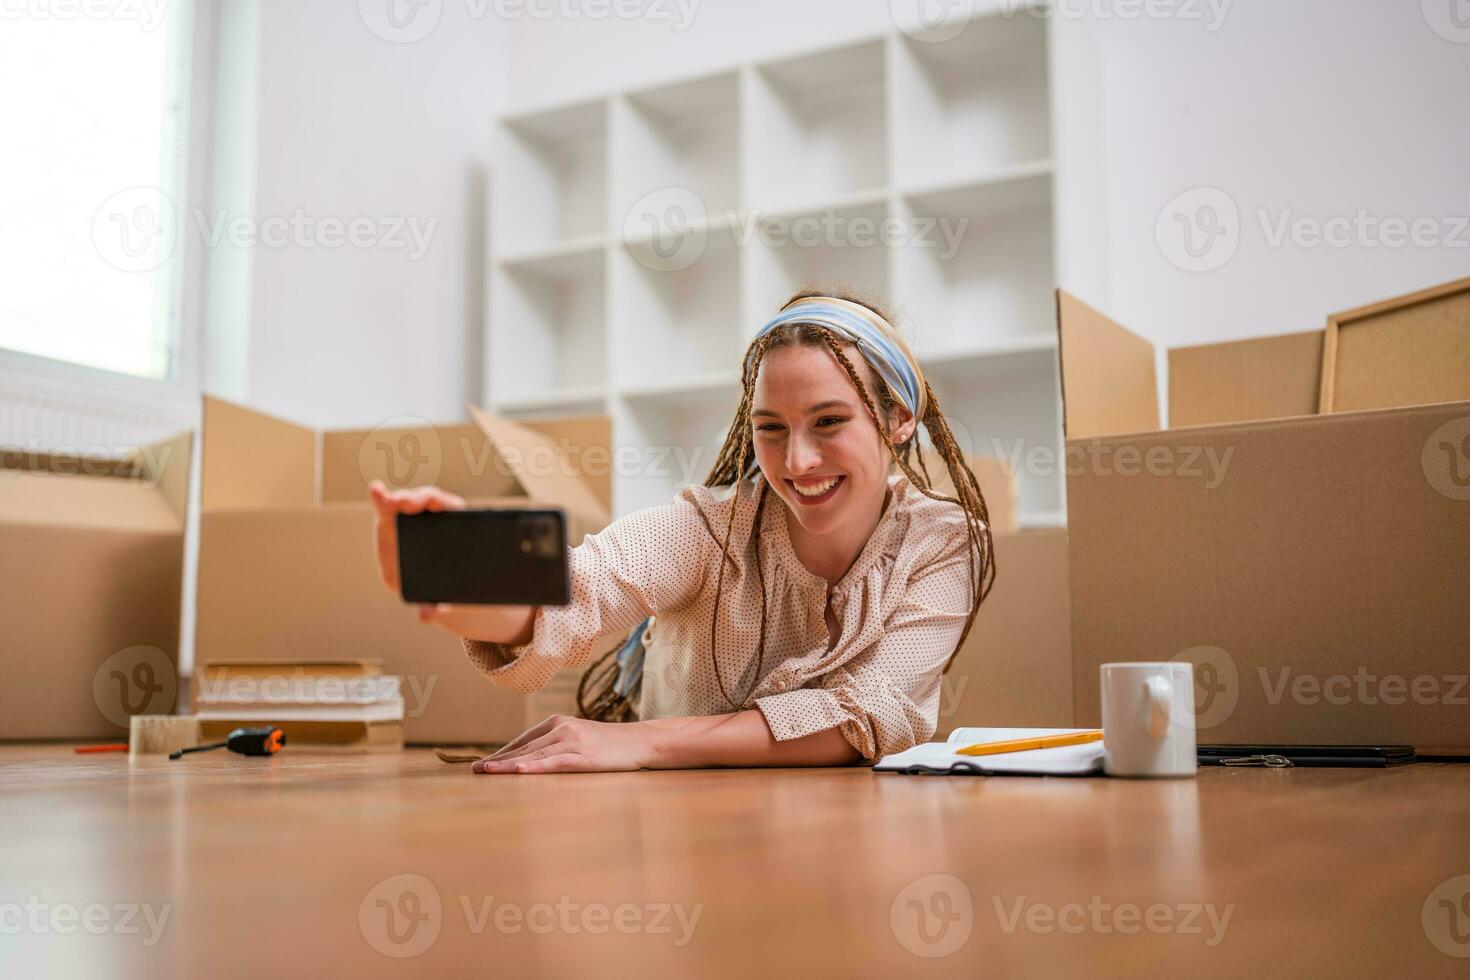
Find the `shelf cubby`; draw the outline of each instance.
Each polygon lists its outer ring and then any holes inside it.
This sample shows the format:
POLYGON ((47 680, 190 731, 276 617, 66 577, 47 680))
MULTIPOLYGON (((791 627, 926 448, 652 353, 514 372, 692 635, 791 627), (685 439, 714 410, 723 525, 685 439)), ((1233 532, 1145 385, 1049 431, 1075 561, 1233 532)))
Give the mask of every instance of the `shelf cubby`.
POLYGON ((606 384, 605 357, 606 319, 605 252, 601 247, 549 254, 535 258, 501 263, 494 273, 495 304, 488 355, 492 387, 498 400, 516 403, 543 397, 557 398, 562 391, 581 391, 606 384))
POLYGON ((932 246, 903 249, 895 263, 895 292, 902 297, 916 329, 918 349, 924 354, 943 355, 1054 335, 1054 274, 1050 167, 1022 170, 1015 178, 958 185, 903 196, 901 206, 913 229, 931 228, 932 246))
MULTIPOLYGON (((681 215, 680 221, 691 224, 721 221, 739 206, 739 74, 730 72, 635 92, 615 104, 614 215, 635 238, 643 237, 637 220, 627 229, 626 217, 650 195, 672 188, 693 192, 703 213, 681 215)), ((674 223, 657 214, 661 222, 649 230, 648 237, 674 223)))
POLYGON ((728 228, 706 232, 697 258, 687 267, 666 269, 650 242, 628 242, 614 254, 621 285, 620 301, 616 310, 618 342, 613 367, 618 384, 637 387, 666 379, 731 369, 740 355, 740 281, 736 237, 728 228))
POLYGON ((494 184, 492 217, 496 250, 503 253, 530 252, 605 233, 607 220, 608 108, 604 99, 510 117, 503 121, 500 144, 501 178, 494 184))
POLYGON ((748 184, 745 204, 766 210, 800 207, 844 194, 885 188, 889 182, 887 155, 885 68, 883 41, 871 41, 759 65, 750 76, 748 137, 744 155, 748 184))
POLYGON ((1018 485, 1019 506, 1023 525, 1042 526, 1056 523, 1050 516, 1064 510, 1062 482, 1060 395, 1055 352, 1043 350, 999 357, 944 360, 925 363, 926 375, 962 451, 968 454, 1004 458, 1013 463, 1018 485))
POLYGON ((905 35, 893 38, 893 99, 905 110, 895 117, 893 130, 894 182, 903 188, 945 181, 972 179, 1050 155, 1050 121, 1045 23, 1038 17, 995 15, 975 18, 955 37, 944 39, 905 35))
POLYGON ((789 212, 760 216, 758 224, 771 226, 769 235, 756 228, 744 254, 750 270, 747 279, 747 322, 743 324, 742 343, 747 342, 756 329, 769 318, 790 295, 806 283, 845 284, 861 292, 887 296, 889 287, 889 249, 879 232, 890 211, 885 197, 871 202, 807 212, 789 212))
POLYGON ((614 416, 614 459, 618 461, 614 486, 614 508, 620 514, 669 502, 683 485, 703 482, 712 466, 739 405, 739 389, 732 374, 725 382, 691 388, 624 396, 614 416))

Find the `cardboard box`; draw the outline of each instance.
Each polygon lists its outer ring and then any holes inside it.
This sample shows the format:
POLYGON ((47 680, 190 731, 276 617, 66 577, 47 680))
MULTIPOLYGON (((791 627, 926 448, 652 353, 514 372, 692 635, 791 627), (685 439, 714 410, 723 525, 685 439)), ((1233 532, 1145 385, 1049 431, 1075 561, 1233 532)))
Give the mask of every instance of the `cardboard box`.
POLYGON ((942 679, 938 740, 945 738, 954 728, 972 726, 1035 727, 1073 727, 1074 712, 1068 582, 1067 531, 1059 529, 996 535, 997 578, 990 594, 981 607, 966 642, 942 679))
POLYGON ((118 459, 11 452, 0 453, 0 646, 0 739, 72 738, 111 739, 126 737, 131 715, 167 713, 173 709, 176 693, 184 527, 187 504, 192 436, 186 433, 118 459))
MULTIPOLYGON (((1209 417, 1218 424, 1159 430, 1151 344, 1069 295, 1057 293, 1066 443, 1075 722, 1099 725, 1099 664, 1115 661, 1186 659, 1196 664, 1199 740, 1204 743, 1408 743, 1426 754, 1470 754, 1466 637, 1470 635, 1470 402, 1259 420, 1251 385, 1262 353, 1283 343, 1275 338, 1196 349, 1189 357, 1200 359, 1183 377, 1235 377, 1236 390, 1187 418, 1209 417)), ((1286 357, 1267 372, 1268 404, 1298 403, 1315 382, 1311 357, 1286 357)), ((1288 345, 1309 349, 1313 341, 1301 337, 1288 345)), ((1191 394, 1171 390, 1171 405, 1191 394)))
MULTIPOLYGON (((995 457, 966 455, 965 459, 975 476, 985 500, 990 519, 992 534, 1012 534, 1018 530, 1018 489, 1015 477, 1005 460, 995 457)), ((947 470, 937 455, 932 455, 926 450, 926 461, 936 492, 954 497, 954 486, 947 470)))
POLYGON ((1334 315, 1328 319, 1319 408, 1324 413, 1470 400, 1470 277, 1334 315))
POLYGON ((403 675, 406 741, 495 743, 515 736, 526 728, 527 698, 489 681, 468 662, 459 639, 439 628, 419 624, 410 609, 381 585, 372 548, 372 508, 367 499, 367 484, 377 477, 396 487, 434 483, 482 506, 560 506, 567 510, 569 545, 607 525, 610 499, 609 423, 604 415, 512 423, 472 408, 473 421, 466 425, 318 432, 208 397, 204 412, 196 662, 241 658, 382 658, 385 673, 403 675))

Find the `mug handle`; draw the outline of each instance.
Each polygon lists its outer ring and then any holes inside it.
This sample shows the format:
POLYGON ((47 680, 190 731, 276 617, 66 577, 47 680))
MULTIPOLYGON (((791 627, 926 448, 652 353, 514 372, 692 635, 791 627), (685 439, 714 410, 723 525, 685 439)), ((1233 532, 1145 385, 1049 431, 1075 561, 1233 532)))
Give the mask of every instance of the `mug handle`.
POLYGON ((1172 686, 1169 679, 1160 675, 1153 675, 1144 681, 1147 707, 1147 718, 1146 729, 1149 736, 1156 741, 1162 741, 1167 734, 1170 719, 1169 714, 1169 707, 1172 696, 1172 686))

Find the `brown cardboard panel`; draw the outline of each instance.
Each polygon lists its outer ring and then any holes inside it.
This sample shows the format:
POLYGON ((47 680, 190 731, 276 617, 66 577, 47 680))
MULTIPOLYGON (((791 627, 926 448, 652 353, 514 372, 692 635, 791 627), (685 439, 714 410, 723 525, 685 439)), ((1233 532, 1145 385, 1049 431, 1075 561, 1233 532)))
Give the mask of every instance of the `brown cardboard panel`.
POLYGON ((490 682, 468 662, 459 639, 438 627, 420 625, 411 610, 381 584, 371 546, 372 506, 365 504, 336 504, 320 508, 204 512, 201 519, 201 550, 198 577, 196 656, 201 663, 224 659, 381 658, 385 674, 402 675, 406 713, 405 736, 411 742, 485 742, 507 740, 524 730, 524 697, 490 682))
POLYGON ((552 440, 556 445, 565 449, 573 472, 587 484, 602 507, 603 512, 610 514, 612 509, 611 417, 604 415, 595 415, 516 419, 519 425, 537 432, 552 440))
MULTIPOLYGON (((127 724, 114 724, 99 705, 94 687, 100 683, 103 696, 119 699, 109 705, 114 713, 125 704, 131 713, 165 713, 172 710, 178 639, 183 538, 169 513, 156 531, 8 524, 0 525, 0 718, 0 739, 127 737, 127 724), (125 686, 138 678, 126 663, 118 678, 98 674, 112 655, 139 646, 157 648, 156 660, 150 662, 152 692, 127 687, 113 688, 115 679, 125 686)), ((127 482, 75 477, 51 477, 53 485, 123 482, 117 489, 142 491, 155 505, 166 511, 157 494, 127 482)))
POLYGON ((562 454, 556 440, 540 431, 492 415, 475 406, 468 406, 472 419, 481 429, 530 497, 557 502, 568 510, 599 519, 605 524, 610 516, 607 508, 581 476, 582 466, 562 454))
POLYGON ((1199 667, 1200 741, 1222 743, 1408 743, 1421 749, 1470 753, 1466 639, 1470 634, 1470 608, 1463 584, 1470 579, 1470 458, 1442 459, 1438 447, 1457 445, 1456 433, 1470 432, 1470 401, 1453 404, 1213 427, 1092 440, 1068 440, 1068 453, 1103 449, 1110 465, 1073 465, 1067 480, 1076 724, 1099 724, 1098 667, 1110 661, 1189 659, 1199 667), (1166 458, 1171 466, 1133 467, 1123 476, 1116 466, 1122 449, 1133 459, 1166 458))
POLYGON ((106 476, 127 479, 135 478, 140 473, 137 461, 131 458, 105 458, 86 455, 27 450, 13 447, 0 448, 0 469, 17 471, 54 473, 66 475, 106 476))
POLYGON ((1320 410, 1324 412, 1342 412, 1456 401, 1470 399, 1470 278, 1468 278, 1329 317, 1320 410))
POLYGON ((207 395, 203 400, 201 509, 226 509, 274 506, 305 506, 316 502, 316 433, 311 430, 207 395))
POLYGON ((1072 727, 1074 714, 1066 530, 1039 530, 997 536, 995 544, 998 570, 995 585, 977 615, 969 637, 941 682, 941 711, 936 738, 944 738, 958 726, 1072 727))
POLYGON ((1169 350, 1169 428, 1174 429, 1190 426, 1269 419, 1316 414, 1319 400, 1323 331, 1319 330, 1169 350))
MULTIPOLYGON (((986 502, 993 534, 1012 534, 1018 530, 1018 496, 1016 479, 1004 459, 985 456, 965 456, 966 460, 976 478, 986 502)), ((936 492, 950 496, 954 496, 954 486, 947 469, 939 459, 926 451, 926 464, 933 479, 936 492)))
POLYGON ((1153 345, 1064 291, 1059 289, 1056 294, 1063 398, 1064 431, 1069 438, 1157 430, 1159 426, 1158 398, 1153 345))
POLYGON ((187 514, 193 432, 183 432, 163 441, 136 450, 128 456, 135 464, 140 478, 155 486, 177 517, 178 525, 182 528, 187 514))
POLYGON ((519 485, 507 467, 494 454, 493 449, 477 425, 463 424, 414 428, 330 431, 322 434, 322 502, 360 501, 367 499, 369 482, 377 478, 393 489, 432 484, 466 498, 512 496, 520 493, 519 485))
POLYGON ((0 520, 20 525, 127 530, 178 534, 182 521, 161 493, 141 479, 125 479, 0 469, 0 520))

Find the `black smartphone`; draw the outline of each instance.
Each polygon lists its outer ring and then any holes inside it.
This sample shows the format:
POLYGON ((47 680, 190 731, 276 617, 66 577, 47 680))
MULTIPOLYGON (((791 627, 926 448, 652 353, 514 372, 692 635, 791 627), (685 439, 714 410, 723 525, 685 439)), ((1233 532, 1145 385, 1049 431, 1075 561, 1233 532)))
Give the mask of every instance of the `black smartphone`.
POLYGON ((489 509, 397 514, 396 522, 401 595, 406 602, 432 603, 534 605, 566 605, 569 601, 569 579, 564 511, 554 508, 542 509, 489 509))

